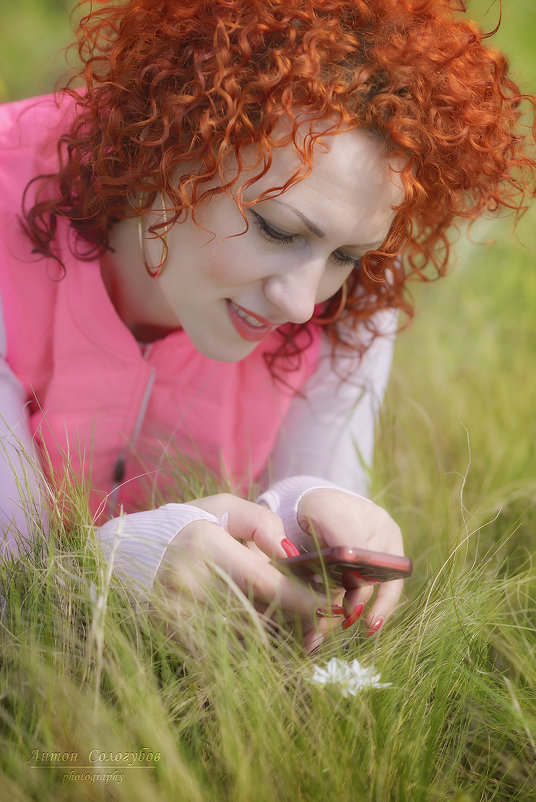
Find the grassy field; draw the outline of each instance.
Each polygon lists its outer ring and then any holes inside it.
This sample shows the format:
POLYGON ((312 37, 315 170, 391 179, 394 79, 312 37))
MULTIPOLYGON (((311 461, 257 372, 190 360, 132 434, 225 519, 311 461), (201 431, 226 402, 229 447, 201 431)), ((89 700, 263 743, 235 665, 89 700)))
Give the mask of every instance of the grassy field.
MULTIPOLYGON (((274 646, 237 598, 222 595, 188 622, 182 647, 168 640, 133 609, 92 557, 82 503, 78 533, 55 527, 45 565, 35 557, 9 569, 5 577, 6 599, 0 630, 0 799, 27 800, 267 800, 370 800, 376 802, 536 800, 536 565, 534 561, 536 521, 536 208, 524 217, 514 237, 509 220, 483 224, 458 245, 458 265, 446 280, 414 290, 419 311, 411 328, 400 336, 379 434, 373 477, 374 496, 399 521, 416 568, 400 608, 378 637, 336 635, 306 660, 290 637, 274 646), (391 686, 346 697, 335 687, 320 688, 310 682, 314 666, 323 666, 332 656, 373 666, 391 686), (239 617, 243 640, 238 639, 231 623, 239 617)), ((6 99, 44 91, 46 57, 60 46, 61 2, 5 2, 11 32, 22 19, 20 43, 12 45, 11 67, 6 67, 5 26, 0 35, 0 78, 6 99), (54 36, 39 27, 45 18, 54 36)), ((510 54, 515 75, 529 91, 536 91, 536 6, 532 0, 505 0, 503 27, 496 41, 510 54)), ((471 4, 475 14, 493 28, 498 9, 487 0, 471 4)))

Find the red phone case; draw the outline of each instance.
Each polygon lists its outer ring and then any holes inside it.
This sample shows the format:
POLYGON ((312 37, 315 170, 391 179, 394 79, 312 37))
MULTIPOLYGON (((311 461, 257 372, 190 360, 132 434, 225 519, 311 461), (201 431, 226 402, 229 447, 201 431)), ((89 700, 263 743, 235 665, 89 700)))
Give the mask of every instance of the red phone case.
POLYGON ((348 588, 357 586, 362 581, 381 582, 409 576, 412 572, 412 560, 407 557, 353 547, 339 546, 278 561, 279 567, 284 571, 289 571, 298 578, 310 583, 323 584, 326 576, 336 585, 348 588))

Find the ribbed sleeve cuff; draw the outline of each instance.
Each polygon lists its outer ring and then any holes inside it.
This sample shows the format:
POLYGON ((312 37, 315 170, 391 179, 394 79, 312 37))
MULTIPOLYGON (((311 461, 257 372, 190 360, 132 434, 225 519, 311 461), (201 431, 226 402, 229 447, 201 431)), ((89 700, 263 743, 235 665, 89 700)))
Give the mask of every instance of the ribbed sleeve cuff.
POLYGON ((139 602, 146 603, 168 545, 186 525, 197 520, 204 520, 219 524, 218 519, 213 515, 195 506, 186 504, 167 504, 157 509, 122 515, 105 523, 97 532, 105 557, 112 565, 113 573, 125 580, 139 602))
POLYGON ((366 500, 371 500, 319 477, 303 475, 297 475, 280 480, 259 496, 256 503, 265 503, 271 510, 277 513, 281 519, 287 536, 301 551, 307 552, 313 548, 313 539, 298 524, 298 509, 301 499, 310 491, 320 489, 335 489, 366 500))

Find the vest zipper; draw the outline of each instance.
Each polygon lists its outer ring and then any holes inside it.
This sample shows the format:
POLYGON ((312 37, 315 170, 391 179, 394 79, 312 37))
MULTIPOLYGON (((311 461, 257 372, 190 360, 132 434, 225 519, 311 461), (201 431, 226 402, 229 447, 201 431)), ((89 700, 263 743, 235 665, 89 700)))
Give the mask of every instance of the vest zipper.
MULTIPOLYGON (((112 479, 112 490, 109 497, 109 510, 112 515, 116 515, 119 501, 119 494, 126 472, 127 453, 134 448, 140 433, 146 414, 149 401, 156 376, 156 369, 153 364, 150 369, 150 373, 146 385, 139 407, 131 439, 129 443, 119 454, 114 464, 112 479)), ((152 348, 151 344, 141 346, 144 361, 149 358, 152 348)))

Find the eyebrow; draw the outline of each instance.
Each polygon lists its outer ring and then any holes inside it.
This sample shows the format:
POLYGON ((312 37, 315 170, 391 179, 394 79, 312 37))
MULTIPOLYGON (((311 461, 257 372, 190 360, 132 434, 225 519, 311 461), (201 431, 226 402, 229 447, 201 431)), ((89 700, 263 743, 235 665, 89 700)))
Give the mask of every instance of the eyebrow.
MULTIPOLYGON (((272 201, 286 207, 295 213, 299 219, 301 219, 308 229, 319 238, 323 238, 326 236, 324 232, 300 210, 290 204, 277 198, 271 198, 272 201)), ((367 250, 372 250, 379 247, 378 243, 372 243, 364 244, 348 246, 348 247, 359 248, 364 248, 367 250)))
POLYGON ((282 205, 288 208, 294 212, 304 223, 309 230, 319 238, 323 238, 327 235, 312 221, 304 214, 302 212, 291 205, 277 198, 272 198, 273 201, 282 205))

